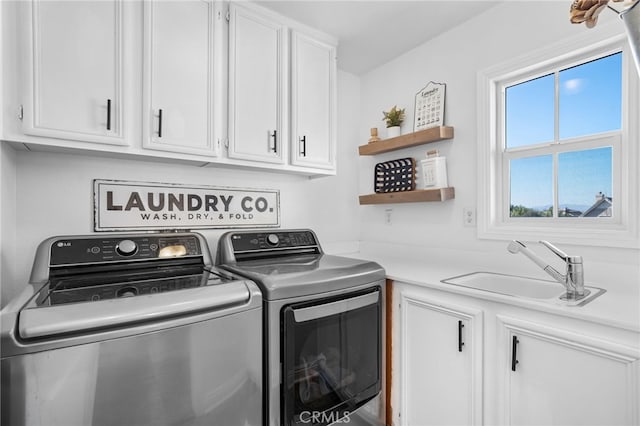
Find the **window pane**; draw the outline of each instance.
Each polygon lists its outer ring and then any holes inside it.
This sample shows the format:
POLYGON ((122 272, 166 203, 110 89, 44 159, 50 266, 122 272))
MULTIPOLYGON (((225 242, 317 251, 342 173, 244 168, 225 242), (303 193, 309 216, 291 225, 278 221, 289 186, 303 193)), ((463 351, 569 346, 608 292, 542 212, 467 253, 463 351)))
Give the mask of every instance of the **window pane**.
POLYGON ((610 217, 612 213, 612 147, 562 153, 558 157, 558 181, 559 217, 610 217))
POLYGON ((511 148, 540 143, 554 141, 554 100, 555 96, 554 83, 554 75, 551 74, 513 86, 507 87, 505 95, 505 122, 506 148, 511 148))
POLYGON ((541 156, 510 160, 510 217, 549 217, 553 216, 553 178, 552 155, 541 156))
POLYGON ((622 60, 622 54, 618 53, 613 55, 583 64, 560 72, 559 82, 560 86, 559 94, 559 137, 562 139, 621 129, 622 60))

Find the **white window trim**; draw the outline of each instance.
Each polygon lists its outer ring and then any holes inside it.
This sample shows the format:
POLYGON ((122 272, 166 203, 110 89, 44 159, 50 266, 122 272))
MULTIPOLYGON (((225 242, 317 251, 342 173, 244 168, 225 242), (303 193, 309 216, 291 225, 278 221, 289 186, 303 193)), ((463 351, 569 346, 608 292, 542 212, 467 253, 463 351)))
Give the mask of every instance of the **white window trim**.
POLYGON ((638 77, 629 46, 623 33, 602 39, 602 32, 588 32, 566 42, 535 51, 516 59, 479 72, 477 78, 477 112, 478 149, 477 156, 478 238, 502 240, 518 239, 533 241, 548 239, 559 243, 614 247, 640 248, 638 206, 640 182, 638 170, 640 164, 639 151, 639 88, 638 77), (579 224, 574 221, 567 227, 569 218, 544 219, 538 218, 511 220, 505 216, 503 199, 504 195, 502 172, 503 167, 497 131, 501 131, 498 112, 499 103, 499 82, 512 78, 518 74, 548 68, 576 57, 601 56, 623 48, 623 93, 622 130, 620 139, 613 146, 620 149, 622 170, 614 170, 614 191, 619 188, 618 200, 622 200, 616 219, 611 221, 581 218, 579 224))

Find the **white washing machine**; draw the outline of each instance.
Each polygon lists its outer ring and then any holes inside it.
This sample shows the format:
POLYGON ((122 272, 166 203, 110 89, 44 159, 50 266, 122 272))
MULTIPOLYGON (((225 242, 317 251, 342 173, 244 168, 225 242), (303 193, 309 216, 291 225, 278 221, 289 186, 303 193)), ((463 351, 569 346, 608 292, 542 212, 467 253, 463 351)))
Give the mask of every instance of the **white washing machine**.
POLYGON ((205 239, 197 233, 103 234, 55 237, 42 242, 37 252, 30 281, 23 293, 2 311, 1 356, 1 417, 3 426, 200 425, 207 426, 260 425, 262 421, 262 300, 260 290, 253 282, 213 267, 205 239))

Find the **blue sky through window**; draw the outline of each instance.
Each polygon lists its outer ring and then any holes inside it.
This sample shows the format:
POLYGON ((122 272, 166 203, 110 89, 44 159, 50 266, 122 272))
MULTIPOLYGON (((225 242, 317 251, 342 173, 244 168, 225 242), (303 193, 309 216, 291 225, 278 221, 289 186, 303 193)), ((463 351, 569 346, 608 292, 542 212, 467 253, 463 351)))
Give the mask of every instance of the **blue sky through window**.
POLYGON ((554 141, 554 96, 555 90, 554 75, 552 74, 506 88, 506 148, 514 148, 534 144, 554 141))
POLYGON ((560 139, 564 139, 620 129, 621 125, 621 87, 622 53, 610 56, 568 69, 561 71, 559 77, 559 114, 560 118, 559 127, 559 133, 560 139))
MULTIPOLYGON (((622 84, 622 54, 619 53, 560 71, 558 75, 558 92, 559 120, 558 124, 559 142, 566 139, 619 130, 621 126, 622 84)), ((554 142, 556 77, 553 73, 506 88, 505 96, 505 133, 507 149, 554 142)), ((577 150, 562 152, 557 155, 557 186, 559 209, 585 210, 595 203, 596 194, 601 192, 612 198, 612 147, 577 150)), ((537 210, 553 207, 554 186, 553 181, 554 159, 552 155, 539 155, 510 160, 511 205, 518 205, 537 210)))

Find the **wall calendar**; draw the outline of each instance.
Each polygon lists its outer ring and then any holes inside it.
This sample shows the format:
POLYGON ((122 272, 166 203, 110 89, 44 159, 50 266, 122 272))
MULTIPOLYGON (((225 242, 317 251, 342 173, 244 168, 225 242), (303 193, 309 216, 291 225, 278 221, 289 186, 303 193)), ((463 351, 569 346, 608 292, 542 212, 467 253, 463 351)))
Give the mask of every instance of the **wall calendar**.
POLYGON ((444 111, 445 91, 446 85, 443 83, 436 83, 431 81, 415 95, 415 101, 414 132, 444 125, 444 111))

